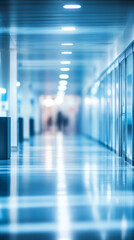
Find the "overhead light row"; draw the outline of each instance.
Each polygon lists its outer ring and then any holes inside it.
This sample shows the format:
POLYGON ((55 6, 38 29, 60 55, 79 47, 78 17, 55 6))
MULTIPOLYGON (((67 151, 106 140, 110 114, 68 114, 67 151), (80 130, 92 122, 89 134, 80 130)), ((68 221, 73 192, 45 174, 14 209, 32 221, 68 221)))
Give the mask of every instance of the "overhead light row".
MULTIPOLYGON (((59 77, 60 79, 58 89, 57 98, 60 98, 58 99, 63 100, 64 95, 67 88, 67 84, 68 84, 67 80, 69 77, 69 75, 67 74, 60 74, 59 77)), ((80 9, 81 7, 81 5, 77 4, 70 5, 68 4, 66 5, 64 5, 63 8, 68 9, 80 9)), ((77 29, 73 26, 65 26, 60 29, 63 31, 74 31, 77 29)), ((61 43, 61 46, 71 46, 75 45, 71 42, 64 42, 66 43, 61 43)), ((66 67, 62 67, 61 69, 60 67, 60 71, 65 72, 70 71, 70 68, 66 67)), ((71 55, 72 53, 72 51, 62 51, 61 54, 66 55, 71 55)), ((71 64, 71 61, 61 61, 60 63, 63 65, 67 65, 71 64)))

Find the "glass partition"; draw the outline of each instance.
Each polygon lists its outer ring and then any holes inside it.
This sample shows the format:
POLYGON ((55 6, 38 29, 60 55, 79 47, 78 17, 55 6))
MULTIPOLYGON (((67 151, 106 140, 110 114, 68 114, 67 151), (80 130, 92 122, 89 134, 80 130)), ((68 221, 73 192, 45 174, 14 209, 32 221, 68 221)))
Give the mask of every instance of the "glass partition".
POLYGON ((116 67, 115 70, 115 80, 116 86, 115 91, 116 89, 115 95, 116 93, 116 99, 115 97, 116 101, 115 103, 116 113, 116 118, 115 131, 116 129, 115 134, 115 140, 116 148, 116 152, 119 152, 119 74, 118 67, 116 67))
POLYGON ((104 96, 105 92, 104 89, 105 91, 104 86, 104 80, 101 84, 101 100, 100 98, 101 102, 101 120, 100 131, 101 135, 100 133, 101 137, 101 140, 104 144, 105 140, 105 100, 104 96), (103 125, 103 129, 102 127, 103 125))
POLYGON ((105 76, 104 81, 104 144, 107 145, 107 96, 106 92, 107 88, 107 79, 105 76))
POLYGON ((111 74, 112 78, 112 88, 111 86, 112 92, 112 112, 111 116, 112 126, 111 128, 112 132, 112 141, 111 146, 114 151, 116 149, 115 144, 115 129, 116 119, 115 104, 115 70, 113 70, 111 74))
POLYGON ((111 85, 111 72, 107 77, 107 93, 106 91, 107 97, 107 143, 110 148, 111 146, 111 139, 112 141, 111 137, 112 139, 111 129, 112 125, 111 127, 111 100, 112 96, 111 85))
POLYGON ((132 63, 132 54, 128 56, 126 60, 126 73, 127 93, 126 97, 127 97, 126 101, 127 105, 127 113, 126 117, 127 123, 127 149, 126 156, 130 159, 132 159, 132 85, 133 87, 132 80, 132 70, 133 72, 132 63))
POLYGON ((108 69, 104 73, 100 78, 90 89, 90 102, 89 106, 90 116, 90 132, 91 136, 96 138, 107 146, 126 157, 132 160, 132 138, 133 140, 132 131, 132 113, 133 91, 133 53, 124 59, 118 65, 118 60, 108 69))
POLYGON ((122 146, 122 155, 124 155, 125 157, 126 152, 125 154, 126 149, 125 151, 126 145, 126 125, 125 120, 126 122, 125 118, 126 120, 125 111, 125 105, 126 99, 125 95, 126 95, 125 89, 126 91, 125 76, 125 60, 123 60, 120 66, 121 68, 121 85, 122 83, 121 92, 121 110, 122 120, 121 118, 122 124, 122 130, 121 128, 122 134, 121 132, 122 138, 121 144, 122 146))

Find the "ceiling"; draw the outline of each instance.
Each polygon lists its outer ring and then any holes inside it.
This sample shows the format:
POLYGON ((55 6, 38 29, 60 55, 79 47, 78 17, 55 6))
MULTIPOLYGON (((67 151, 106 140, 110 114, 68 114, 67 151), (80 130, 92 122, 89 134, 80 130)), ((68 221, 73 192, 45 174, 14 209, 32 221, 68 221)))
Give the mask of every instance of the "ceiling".
POLYGON ((70 60, 71 64, 70 68, 67 93, 72 94, 81 94, 83 79, 87 72, 95 73, 98 65, 107 55, 109 49, 117 37, 124 29, 130 16, 134 10, 134 1, 124 0, 120 1, 116 0, 92 0, 64 1, 60 0, 55 1, 32 0, 0 0, 0 33, 10 33, 11 37, 16 41, 18 57, 18 80, 21 81, 29 80, 34 90, 35 90, 40 94, 56 94, 58 85, 61 64, 60 63, 61 60, 70 60), (81 4, 82 8, 80 9, 64 9, 63 4, 81 4), (74 26, 76 31, 65 32, 60 29, 65 26, 74 26), (72 51, 72 55, 62 55, 60 51, 72 51), (61 43, 65 43, 70 42, 74 44, 73 46, 61 46, 61 43), (26 79, 24 79, 24 73, 26 73, 26 79))

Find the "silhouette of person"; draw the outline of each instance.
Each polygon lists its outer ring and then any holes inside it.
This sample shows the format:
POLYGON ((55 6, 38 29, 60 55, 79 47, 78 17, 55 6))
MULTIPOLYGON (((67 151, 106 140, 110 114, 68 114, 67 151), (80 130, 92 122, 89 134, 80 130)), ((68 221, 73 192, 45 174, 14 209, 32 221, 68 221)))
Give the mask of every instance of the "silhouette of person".
POLYGON ((62 129, 63 123, 63 117, 61 112, 58 112, 57 116, 57 120, 56 123, 59 131, 63 130, 62 129))

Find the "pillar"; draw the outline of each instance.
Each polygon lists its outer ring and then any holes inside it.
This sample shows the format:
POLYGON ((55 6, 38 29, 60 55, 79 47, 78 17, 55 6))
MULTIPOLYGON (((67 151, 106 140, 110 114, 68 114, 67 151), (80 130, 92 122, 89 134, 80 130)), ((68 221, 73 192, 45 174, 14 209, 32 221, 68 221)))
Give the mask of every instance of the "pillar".
POLYGON ((29 127, 30 111, 30 104, 29 89, 29 81, 27 77, 28 77, 27 74, 27 73, 23 75, 22 83, 21 88, 22 95, 21 106, 21 116, 23 117, 24 123, 24 133, 23 131, 24 136, 24 140, 28 140, 29 138, 29 127))
POLYGON ((41 113, 40 106, 39 96, 37 95, 35 95, 35 109, 34 113, 35 123, 35 133, 39 134, 41 130, 40 125, 40 121, 41 123, 40 117, 41 113))
POLYGON ((11 38, 12 37, 8 34, 5 34, 1 36, 2 43, 1 56, 1 80, 0 87, 5 88, 7 92, 7 110, 6 115, 7 117, 11 117, 11 146, 15 149, 17 149, 17 56, 16 43, 15 39, 11 38))

